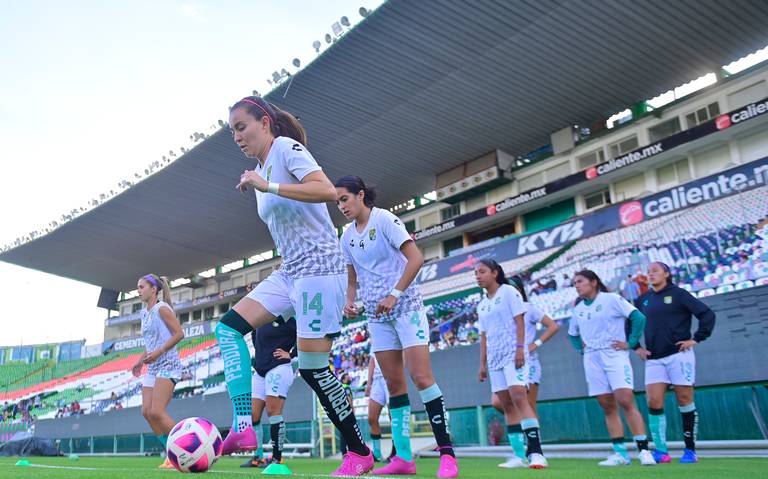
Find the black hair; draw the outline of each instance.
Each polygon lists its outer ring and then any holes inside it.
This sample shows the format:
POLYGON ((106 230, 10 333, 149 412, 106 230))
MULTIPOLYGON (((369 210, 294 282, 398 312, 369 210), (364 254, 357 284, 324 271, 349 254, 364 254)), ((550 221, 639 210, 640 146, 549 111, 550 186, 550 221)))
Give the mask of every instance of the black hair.
POLYGON ((514 275, 509 278, 510 284, 517 288, 522 297, 524 302, 528 302, 528 298, 525 291, 525 287, 524 283, 522 279, 519 275, 514 275))
POLYGON ((507 278, 503 269, 500 264, 496 261, 492 259, 483 259, 478 262, 484 265, 489 268, 492 272, 495 271, 497 272, 496 280, 499 285, 506 284, 511 284, 507 278))
POLYGON ((349 175, 338 179, 335 184, 335 187, 341 187, 346 189, 355 196, 361 191, 364 191, 363 201, 366 207, 373 208, 375 200, 377 195, 374 187, 365 185, 364 181, 359 176, 349 175))
POLYGON ((269 119, 270 125, 270 129, 274 137, 283 136, 288 137, 306 146, 307 146, 307 137, 306 132, 296 116, 257 96, 250 96, 242 99, 233 105, 230 109, 231 111, 237 108, 244 108, 251 115, 260 121, 265 116, 269 119))

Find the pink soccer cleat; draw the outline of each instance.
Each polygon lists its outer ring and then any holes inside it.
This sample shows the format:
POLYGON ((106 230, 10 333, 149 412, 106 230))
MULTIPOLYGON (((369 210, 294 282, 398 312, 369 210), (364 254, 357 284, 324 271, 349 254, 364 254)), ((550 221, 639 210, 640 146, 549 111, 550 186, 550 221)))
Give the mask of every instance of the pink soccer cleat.
POLYGON ((447 454, 445 454, 440 456, 440 464, 436 476, 438 478, 454 478, 458 477, 459 473, 458 464, 456 458, 447 454))
POLYGON ((378 469, 372 471, 372 474, 377 475, 416 475, 416 468, 415 461, 406 461, 398 456, 394 456, 387 465, 378 469))
POLYGON ((372 470, 374 466, 374 458, 370 450, 367 456, 362 456, 350 451, 344 455, 342 465, 330 475, 333 477, 354 476, 360 476, 372 470))
POLYGON ((223 443, 222 448, 222 455, 228 455, 238 451, 250 451, 258 449, 258 441, 256 437, 256 434, 252 426, 249 427, 240 432, 236 432, 234 428, 230 430, 223 443))

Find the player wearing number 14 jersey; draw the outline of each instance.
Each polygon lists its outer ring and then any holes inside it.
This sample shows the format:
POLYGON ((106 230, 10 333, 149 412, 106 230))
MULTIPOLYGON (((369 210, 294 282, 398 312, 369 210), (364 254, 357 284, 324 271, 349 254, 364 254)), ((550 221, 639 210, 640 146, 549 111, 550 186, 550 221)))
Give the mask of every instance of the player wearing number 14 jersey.
POLYGON ((255 189, 259 215, 266 225, 282 258, 282 265, 223 316, 216 328, 216 336, 223 359, 228 392, 234 408, 233 427, 224 442, 224 455, 239 450, 255 450, 258 442, 251 423, 251 400, 250 355, 243 336, 254 329, 274 321, 278 317, 295 317, 300 375, 317 395, 329 418, 341 433, 350 448, 335 476, 359 476, 373 468, 373 456, 364 442, 351 407, 347 401, 341 384, 329 369, 328 358, 333 338, 340 333, 346 272, 338 241, 325 202, 336 200, 335 188, 306 148, 306 132, 295 117, 254 95, 238 101, 230 110, 229 122, 234 140, 246 157, 256 160, 255 169, 244 171, 235 187, 244 193, 251 188, 255 189))

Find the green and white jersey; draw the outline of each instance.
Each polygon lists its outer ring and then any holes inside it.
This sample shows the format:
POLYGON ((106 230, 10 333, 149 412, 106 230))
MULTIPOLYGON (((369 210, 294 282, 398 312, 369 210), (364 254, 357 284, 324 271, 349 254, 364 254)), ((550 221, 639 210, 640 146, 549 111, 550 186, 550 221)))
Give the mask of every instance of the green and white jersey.
POLYGON ((514 317, 526 313, 527 309, 522 297, 516 287, 502 283, 492 298, 484 297, 477 306, 478 321, 480 332, 484 332, 486 336, 487 365, 489 370, 500 370, 505 366, 514 363, 517 340, 517 327, 514 317))
POLYGON ((588 305, 586 300, 580 301, 574 308, 570 322, 568 334, 572 336, 580 336, 585 345, 585 352, 608 349, 612 348, 611 344, 615 341, 627 342, 625 326, 626 320, 636 308, 618 294, 605 292, 600 292, 588 305))

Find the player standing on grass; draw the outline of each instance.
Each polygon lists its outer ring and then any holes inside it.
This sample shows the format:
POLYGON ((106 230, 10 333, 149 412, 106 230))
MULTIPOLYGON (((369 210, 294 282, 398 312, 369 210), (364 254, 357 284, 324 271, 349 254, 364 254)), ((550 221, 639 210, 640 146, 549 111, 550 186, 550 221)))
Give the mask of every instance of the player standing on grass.
MULTIPOLYGON (((535 417, 537 417, 537 404, 538 390, 542 375, 542 370, 537 351, 547 341, 559 331, 559 326, 548 316, 537 307, 528 301, 523 281, 518 275, 510 277, 510 283, 518 289, 527 309, 524 318, 526 332, 525 336, 528 349, 528 356, 529 373, 527 398, 535 417), (536 338, 538 324, 542 324, 546 328, 540 338, 536 338)), ((505 411, 497 394, 492 393, 492 406, 504 415, 507 423, 507 436, 515 454, 505 462, 498 465, 503 468, 517 468, 526 467, 527 463, 525 447, 525 438, 520 424, 522 417, 516 407, 505 411)))
POLYGON ((324 202, 336 201, 336 190, 306 148, 306 134, 296 117, 253 95, 238 101, 230 110, 229 122, 234 140, 245 156, 256 160, 256 169, 244 171, 235 187, 242 191, 253 188, 257 198, 259 216, 266 224, 282 259, 282 265, 223 316, 215 331, 224 362, 227 387, 234 411, 233 426, 223 444, 223 454, 257 449, 257 438, 252 426, 251 401, 250 356, 243 336, 256 328, 272 322, 279 316, 290 317, 295 310, 299 370, 302 377, 315 393, 329 418, 347 442, 349 449, 341 465, 333 474, 358 476, 370 471, 374 464, 372 454, 364 442, 352 409, 345 399, 342 385, 329 368, 329 354, 333 339, 340 334, 346 275, 345 267, 335 230, 324 202))
POLYGON ((477 307, 480 336, 481 355, 479 377, 480 381, 490 378, 492 392, 496 394, 505 413, 508 434, 515 434, 514 424, 509 423, 515 408, 522 419, 518 423, 527 440, 527 450, 525 454, 528 460, 528 467, 534 469, 542 469, 549 466, 541 450, 539 423, 528 401, 527 394, 527 385, 529 377, 528 358, 524 320, 527 308, 521 295, 515 287, 510 285, 501 266, 495 260, 485 259, 480 261, 475 270, 476 283, 486 292, 477 307))
MULTIPOLYGON (((282 414, 287 395, 295 377, 291 359, 296 355, 296 320, 292 317, 285 321, 281 315, 270 324, 262 326, 251 333, 255 354, 253 361, 254 373, 252 377, 252 424, 259 442, 259 448, 253 458, 243 463, 240 467, 266 467, 268 471, 272 464, 283 465, 282 450, 285 439, 285 424, 282 414), (269 420, 272 455, 269 460, 263 460, 261 452, 261 437, 262 428, 260 422, 265 406, 269 420)), ((272 467, 273 471, 280 468, 272 467)))
MULTIPOLYGON (((149 365, 142 381, 142 414, 162 444, 166 449, 168 436, 175 424, 167 411, 167 406, 172 398, 175 385, 181 379, 182 367, 176 346, 184 337, 184 333, 172 307, 170 290, 167 279, 153 274, 148 274, 138 280, 137 289, 141 301, 146 305, 141 312, 141 329, 146 351, 132 368, 132 375, 139 377, 144 364, 149 365)), ((171 462, 166 458, 160 469, 173 469, 171 462)))
POLYGON ((590 396, 596 396, 598 402, 604 411, 607 428, 611 438, 615 452, 599 464, 603 466, 630 465, 630 460, 624 441, 624 431, 616 403, 622 408, 637 445, 641 465, 656 465, 655 461, 648 448, 648 442, 643 419, 636 406, 633 388, 633 374, 628 350, 636 347, 642 334, 646 319, 644 315, 622 297, 608 291, 597 274, 590 270, 582 270, 575 274, 573 282, 580 299, 573 311, 568 332, 569 338, 576 349, 583 354, 583 362, 590 396), (631 322, 631 332, 627 340, 625 326, 628 318, 631 322))
POLYGON ((355 304, 359 281, 360 296, 364 304, 371 336, 371 352, 375 354, 389 389, 393 439, 397 453, 387 465, 372 472, 383 475, 416 474, 416 466, 413 460, 410 443, 410 406, 404 369, 404 358, 412 379, 425 406, 440 454, 440 463, 436 477, 458 477, 458 466, 449 434, 443 396, 432 374, 428 345, 428 323, 421 295, 412 283, 423 263, 423 256, 400 220, 387 210, 374 207, 375 194, 358 176, 346 176, 336 181, 337 205, 346 218, 354 221, 341 237, 342 248, 347 262, 348 282, 344 313, 350 319, 360 314, 355 304))
POLYGON ((695 448, 698 417, 694 401, 695 370, 696 364, 693 347, 711 335, 715 324, 715 313, 702 302, 685 290, 673 284, 669 267, 661 262, 654 262, 649 266, 648 277, 651 289, 636 300, 637 308, 648 318, 645 327, 646 348, 639 347, 634 351, 646 361, 645 372, 646 391, 649 411, 649 424, 655 447, 654 457, 659 464, 671 462, 666 443, 666 418, 664 414, 664 397, 669 385, 673 385, 682 419, 685 447, 680 463, 697 463, 695 448), (698 330, 691 336, 692 315, 699 320, 698 330))

